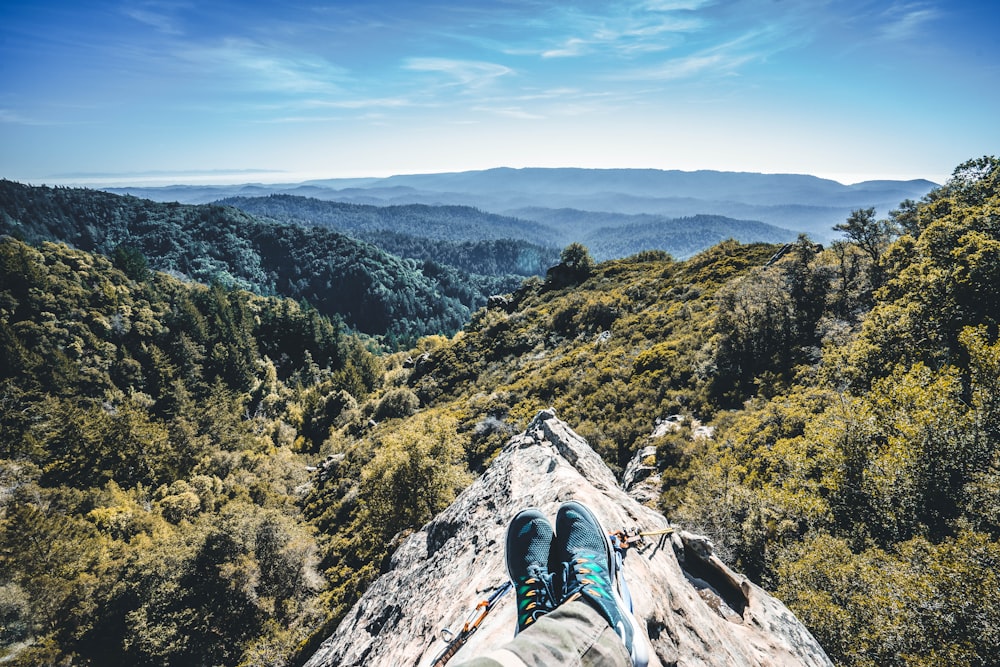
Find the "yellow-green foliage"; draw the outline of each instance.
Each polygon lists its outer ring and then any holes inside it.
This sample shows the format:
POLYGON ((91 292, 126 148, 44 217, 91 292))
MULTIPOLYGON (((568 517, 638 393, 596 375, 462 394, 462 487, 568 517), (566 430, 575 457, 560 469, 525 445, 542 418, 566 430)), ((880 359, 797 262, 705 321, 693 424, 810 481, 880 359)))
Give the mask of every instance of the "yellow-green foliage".
MULTIPOLYGON (((1000 161, 987 157, 961 165, 950 182, 918 203, 909 203, 893 216, 902 235, 879 257, 878 280, 884 285, 871 294, 871 310, 857 311, 857 326, 819 322, 829 332, 818 365, 798 369, 798 382, 771 397, 764 393, 720 427, 719 436, 691 466, 690 480, 679 494, 679 517, 711 532, 738 566, 773 588, 809 626, 837 663, 857 665, 981 665, 995 662, 1000 612, 994 589, 1000 544, 1000 385, 1000 347, 995 290, 1000 281, 999 255, 1000 161)), ((853 292, 865 302, 864 289, 842 287, 843 271, 828 294, 833 313, 848 313, 843 296, 853 292)), ((848 253, 836 246, 832 252, 842 270, 848 253)))
POLYGON ((390 540, 400 531, 420 526, 449 505, 457 493, 470 482, 464 463, 465 451, 462 440, 456 437, 457 421, 447 414, 425 413, 409 421, 405 431, 393 431, 376 436, 375 453, 371 460, 363 466, 360 479, 361 517, 359 528, 375 539, 390 540))
POLYGON ((711 535, 725 559, 781 596, 808 625, 837 663, 848 665, 992 664, 1000 638, 996 572, 1000 549, 1000 245, 998 161, 985 157, 961 166, 947 185, 881 221, 855 217, 899 238, 864 247, 849 238, 822 249, 803 238, 788 247, 725 242, 681 263, 658 252, 592 265, 568 282, 530 280, 509 297, 509 309, 478 311, 458 336, 424 338, 410 351, 379 359, 314 312, 290 302, 177 282, 159 274, 137 283, 100 258, 53 245, 35 249, 8 239, 0 241, 0 348, 5 371, 0 380, 0 489, 0 612, 15 663, 146 664, 285 664, 306 656, 380 573, 398 542, 445 506, 540 409, 552 406, 619 471, 643 446, 654 445, 662 482, 661 507, 673 520, 711 535), (677 414, 715 426, 714 438, 693 440, 690 426, 651 440, 658 419, 677 414))
POLYGON ((319 541, 297 505, 309 480, 306 460, 292 450, 300 438, 324 440, 342 408, 364 399, 373 386, 378 365, 367 351, 348 340, 325 318, 292 302, 179 282, 166 276, 145 274, 139 283, 114 269, 106 259, 49 243, 35 249, 6 237, 0 241, 0 475, 0 605, 3 660, 16 665, 59 664, 284 664, 324 621, 319 541))
POLYGON ((920 537, 896 544, 890 551, 878 547, 852 548, 848 540, 821 533, 812 534, 780 555, 775 564, 779 583, 776 592, 808 626, 837 663, 874 667, 885 665, 991 665, 1000 641, 1000 603, 993 593, 1000 584, 996 564, 1000 558, 1000 546, 994 536, 965 530, 958 535, 933 541, 920 537))

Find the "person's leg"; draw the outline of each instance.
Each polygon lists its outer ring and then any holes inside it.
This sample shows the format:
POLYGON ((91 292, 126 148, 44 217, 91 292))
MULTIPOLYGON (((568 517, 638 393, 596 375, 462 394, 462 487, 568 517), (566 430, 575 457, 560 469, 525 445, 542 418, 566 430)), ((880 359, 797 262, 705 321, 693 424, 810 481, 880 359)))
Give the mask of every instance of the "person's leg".
POLYGON ((588 604, 579 599, 565 604, 536 621, 531 627, 519 632, 513 640, 494 652, 460 663, 455 667, 548 667, 557 665, 561 667, 627 667, 633 664, 621 639, 609 625, 606 619, 588 604))

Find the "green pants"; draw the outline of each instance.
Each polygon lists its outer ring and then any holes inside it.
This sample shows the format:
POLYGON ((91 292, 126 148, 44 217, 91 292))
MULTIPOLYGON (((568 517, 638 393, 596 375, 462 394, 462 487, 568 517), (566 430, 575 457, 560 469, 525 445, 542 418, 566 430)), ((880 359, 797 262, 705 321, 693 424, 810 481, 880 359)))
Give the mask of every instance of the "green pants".
POLYGON ((554 665, 575 667, 630 667, 631 660, 621 639, 598 612, 580 599, 562 605, 521 632, 510 642, 490 654, 460 663, 457 667, 549 667, 554 665))

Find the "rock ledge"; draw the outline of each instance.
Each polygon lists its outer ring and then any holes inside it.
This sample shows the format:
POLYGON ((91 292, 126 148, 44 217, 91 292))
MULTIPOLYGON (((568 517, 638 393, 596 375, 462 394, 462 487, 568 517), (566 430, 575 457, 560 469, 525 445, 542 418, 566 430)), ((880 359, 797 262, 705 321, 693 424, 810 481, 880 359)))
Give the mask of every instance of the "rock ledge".
MULTIPOLYGON (((550 409, 541 412, 523 433, 512 438, 487 471, 431 522, 405 540, 391 559, 391 570, 377 580, 312 657, 306 667, 354 665, 426 666, 444 646, 438 632, 445 626, 458 630, 474 605, 506 580, 503 542, 507 524, 519 510, 532 506, 553 517, 560 503, 575 498, 591 507, 609 530, 625 529, 651 532, 671 528, 663 516, 627 496, 598 455, 550 409)), ((808 631, 783 604, 718 560, 707 539, 679 530, 648 538, 643 549, 630 549, 624 565, 638 620, 644 625, 652 648, 649 666, 833 665, 808 631)), ((510 640, 515 624, 514 595, 509 592, 455 657, 455 661, 481 653, 510 640)))

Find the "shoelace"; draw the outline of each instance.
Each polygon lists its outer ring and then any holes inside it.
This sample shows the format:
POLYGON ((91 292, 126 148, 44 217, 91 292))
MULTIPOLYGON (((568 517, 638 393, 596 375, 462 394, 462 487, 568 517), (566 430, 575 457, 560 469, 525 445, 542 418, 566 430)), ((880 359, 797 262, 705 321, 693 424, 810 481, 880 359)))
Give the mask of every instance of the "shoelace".
POLYGON ((600 576, 602 569, 587 556, 581 556, 570 561, 562 563, 562 579, 564 586, 563 600, 566 600, 588 588, 587 593, 604 598, 610 593, 603 587, 602 582, 590 576, 596 574, 600 576))
POLYGON ((552 575, 548 573, 539 573, 530 576, 523 580, 518 587, 520 595, 527 601, 519 611, 519 618, 525 618, 522 625, 526 626, 535 621, 539 617, 555 608, 555 597, 552 585, 552 575))

